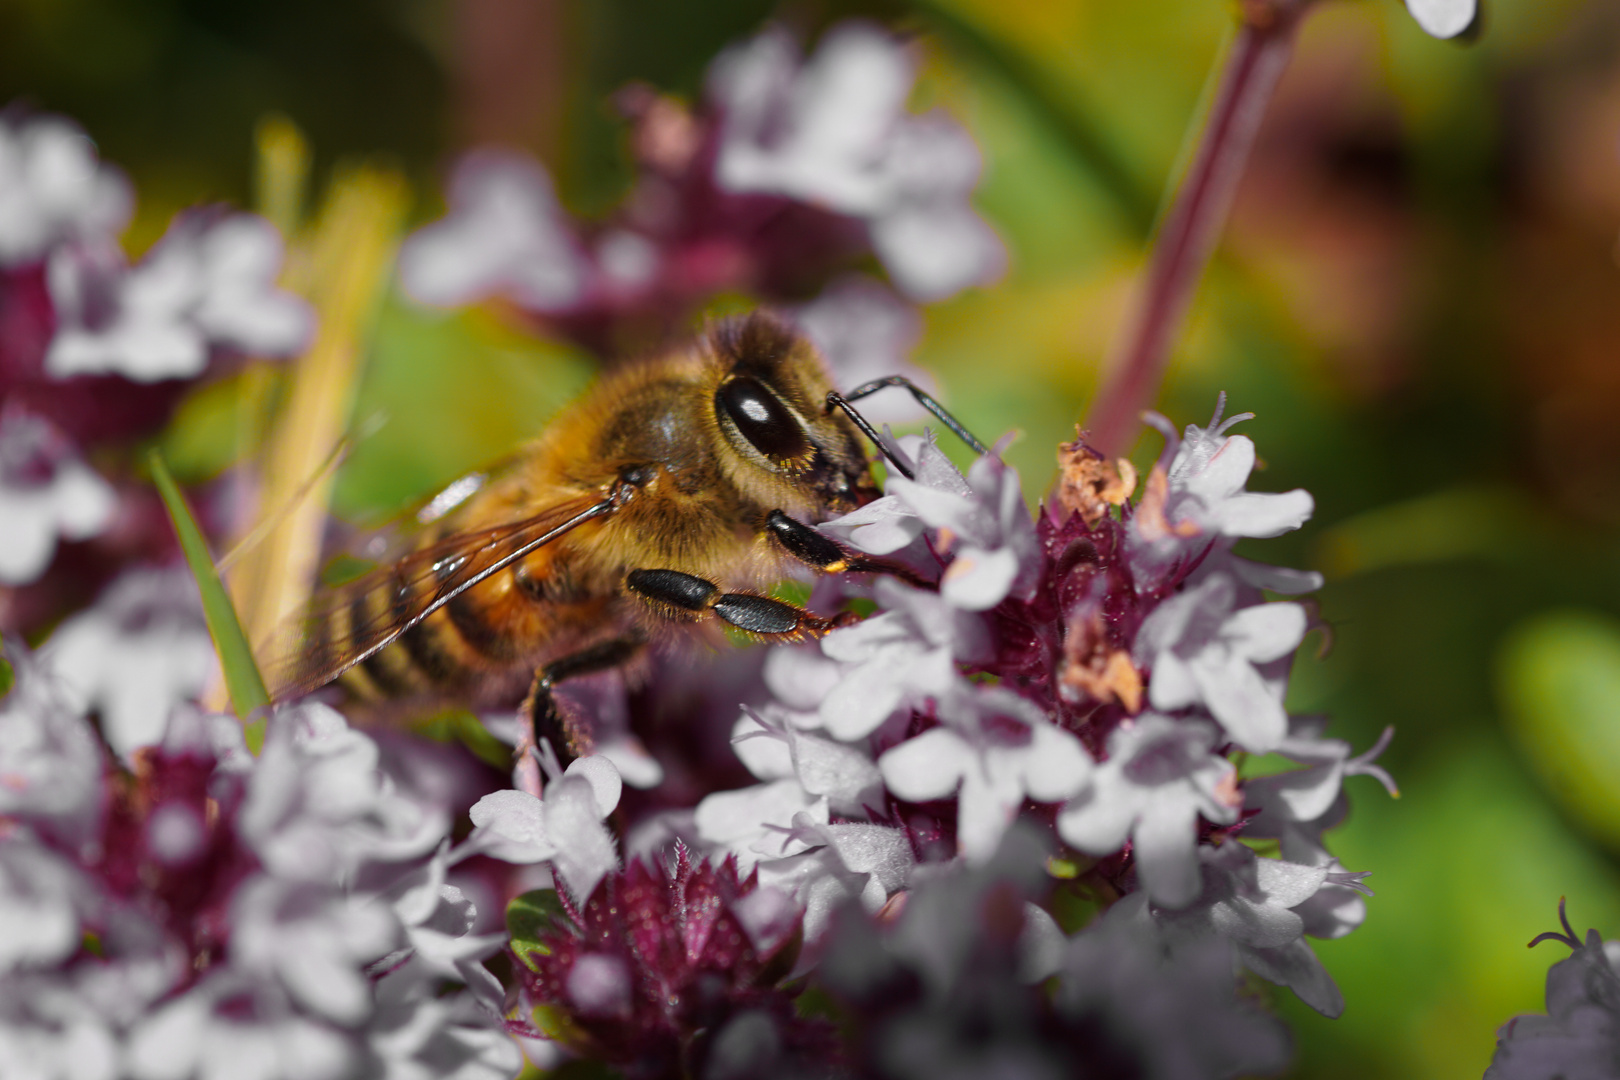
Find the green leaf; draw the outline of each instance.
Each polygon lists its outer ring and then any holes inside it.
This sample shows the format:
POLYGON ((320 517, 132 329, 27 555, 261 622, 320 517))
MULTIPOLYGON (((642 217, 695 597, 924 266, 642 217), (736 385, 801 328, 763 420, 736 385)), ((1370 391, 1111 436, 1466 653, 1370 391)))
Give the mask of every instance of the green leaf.
POLYGON ((160 453, 154 450, 149 458, 152 475, 173 523, 185 558, 198 584, 207 624, 218 653, 233 708, 244 722, 247 748, 256 755, 262 747, 265 722, 263 716, 253 714, 269 706, 269 695, 229 596, 217 573, 205 539, 160 453))
POLYGON ((506 911, 506 923, 512 951, 524 965, 535 971, 539 968, 531 957, 536 954, 543 956, 550 955, 550 949, 543 941, 567 925, 569 918, 555 889, 538 889, 523 894, 510 901, 506 911))
POLYGON ((15 682, 15 674, 11 665, 4 656, 0 654, 0 698, 4 697, 11 689, 15 682))
POLYGON ((1620 851, 1620 622, 1594 612, 1569 609, 1542 613, 1515 627, 1504 645, 1499 666, 1499 692, 1509 730, 1551 796, 1573 816, 1613 847, 1620 851))

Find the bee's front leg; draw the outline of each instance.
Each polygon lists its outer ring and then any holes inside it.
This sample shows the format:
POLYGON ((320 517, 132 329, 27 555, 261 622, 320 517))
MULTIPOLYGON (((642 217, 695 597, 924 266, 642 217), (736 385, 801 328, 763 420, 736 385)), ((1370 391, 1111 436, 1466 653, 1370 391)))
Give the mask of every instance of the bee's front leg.
POLYGON ((816 636, 856 620, 852 615, 844 614, 828 619, 819 617, 801 607, 770 597, 752 593, 727 593, 708 580, 678 571, 665 569, 642 569, 628 572, 625 583, 629 590, 669 618, 691 620, 713 615, 733 626, 760 637, 777 640, 794 640, 816 636))
POLYGON ((646 643, 643 637, 630 635, 610 639, 559 658, 537 669, 528 694, 520 707, 519 717, 528 721, 523 741, 514 751, 521 762, 526 760, 528 751, 544 741, 550 741, 562 765, 593 752, 593 735, 580 718, 561 709, 552 690, 560 682, 579 676, 621 667, 633 659, 646 643))
POLYGON ((766 531, 783 551, 797 560, 824 573, 868 572, 889 574, 920 588, 936 589, 936 583, 922 578, 909 568, 897 563, 871 558, 849 551, 822 533, 776 509, 766 518, 766 531))

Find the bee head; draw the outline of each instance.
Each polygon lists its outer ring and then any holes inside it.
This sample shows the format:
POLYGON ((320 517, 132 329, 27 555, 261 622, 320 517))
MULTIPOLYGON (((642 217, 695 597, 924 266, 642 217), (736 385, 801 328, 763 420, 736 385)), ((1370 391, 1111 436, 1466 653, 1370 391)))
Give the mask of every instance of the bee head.
POLYGON ((711 334, 712 348, 722 368, 713 399, 715 420, 728 444, 748 463, 793 486, 802 499, 838 513, 852 509, 876 495, 857 429, 844 415, 826 413, 825 402, 833 384, 817 352, 803 336, 772 315, 757 313, 718 324, 711 334))

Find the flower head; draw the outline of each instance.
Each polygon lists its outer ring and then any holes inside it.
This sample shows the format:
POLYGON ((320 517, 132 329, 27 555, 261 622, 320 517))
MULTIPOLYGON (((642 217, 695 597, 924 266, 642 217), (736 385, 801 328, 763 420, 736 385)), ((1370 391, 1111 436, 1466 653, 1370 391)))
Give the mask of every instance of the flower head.
POLYGON ((915 76, 913 58, 901 44, 876 26, 852 21, 833 28, 802 67, 790 36, 774 28, 722 56, 711 74, 710 91, 723 118, 715 174, 724 191, 778 193, 866 220, 878 255, 901 288, 915 299, 935 300, 998 276, 1006 258, 998 238, 967 204, 982 167, 977 148, 961 126, 941 113, 913 117, 904 106, 915 76))
POLYGON ((531 1003, 542 1006, 553 1029, 631 1076, 662 1076, 668 1064, 688 1054, 700 1061, 715 1052, 716 1033, 746 1014, 758 1014, 789 1056, 823 1057, 831 1050, 831 1030, 824 1022, 801 1019, 794 1014, 791 993, 776 986, 789 970, 799 930, 798 909, 778 893, 739 876, 733 861, 695 861, 680 847, 668 869, 633 859, 625 870, 608 876, 582 907, 560 909, 545 920, 532 944, 518 945, 519 977, 531 1003))
POLYGON ((179 218, 155 247, 134 268, 126 268, 117 247, 89 245, 59 249, 51 259, 49 279, 59 327, 45 359, 45 373, 58 380, 81 374, 118 374, 139 383, 200 375, 217 347, 263 356, 287 356, 302 351, 313 331, 313 314, 306 303, 274 287, 283 257, 282 238, 263 218, 242 213, 213 219, 196 214, 179 218))
POLYGON ((487 149, 471 152, 456 165, 449 186, 450 216, 413 234, 400 253, 400 282, 411 296, 425 303, 452 306, 499 293, 526 307, 542 311, 566 307, 580 300, 588 287, 590 269, 554 197, 549 179, 537 162, 511 151, 487 149))

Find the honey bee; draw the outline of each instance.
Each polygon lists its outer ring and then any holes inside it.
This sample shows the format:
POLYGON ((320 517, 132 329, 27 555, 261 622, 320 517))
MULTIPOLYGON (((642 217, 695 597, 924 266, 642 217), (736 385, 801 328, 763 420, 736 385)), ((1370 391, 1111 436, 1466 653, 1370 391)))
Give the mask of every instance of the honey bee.
MULTIPOLYGON (((811 344, 770 315, 758 313, 718 324, 694 346, 611 374, 555 419, 538 439, 458 506, 425 527, 406 556, 317 598, 303 618, 295 649, 268 667, 273 697, 282 701, 338 680, 354 697, 489 706, 515 701, 528 685, 527 707, 538 722, 551 687, 564 678, 632 664, 670 626, 716 621, 765 640, 797 640, 822 634, 854 617, 821 617, 763 592, 799 565, 826 573, 885 572, 916 580, 911 570, 849 552, 810 525, 855 509, 879 496, 860 435, 884 445, 848 402, 885 386, 902 385, 978 449, 984 449, 929 397, 900 377, 876 381, 841 397, 811 344)), ((563 732, 569 753, 583 752, 588 734, 563 732)))

